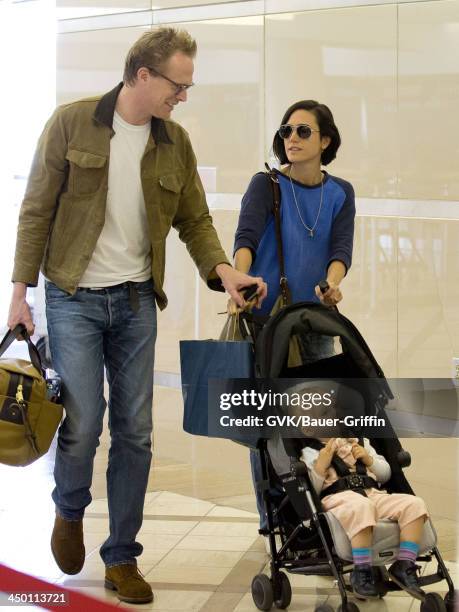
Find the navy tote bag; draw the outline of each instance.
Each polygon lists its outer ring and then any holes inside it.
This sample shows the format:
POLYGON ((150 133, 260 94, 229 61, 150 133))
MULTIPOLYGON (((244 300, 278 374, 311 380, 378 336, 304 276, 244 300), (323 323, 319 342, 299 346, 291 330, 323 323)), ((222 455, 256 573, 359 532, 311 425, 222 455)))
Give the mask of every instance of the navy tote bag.
MULTIPOLYGON (((219 409, 218 405, 208 407, 208 399, 209 379, 254 379, 254 367, 253 344, 248 341, 194 340, 180 341, 181 377, 182 391, 184 403, 184 410, 183 427, 186 432, 197 435, 207 436, 209 432, 208 425, 208 415, 211 410, 215 415, 219 409)), ((231 392, 231 381, 225 386, 225 391, 231 392)))

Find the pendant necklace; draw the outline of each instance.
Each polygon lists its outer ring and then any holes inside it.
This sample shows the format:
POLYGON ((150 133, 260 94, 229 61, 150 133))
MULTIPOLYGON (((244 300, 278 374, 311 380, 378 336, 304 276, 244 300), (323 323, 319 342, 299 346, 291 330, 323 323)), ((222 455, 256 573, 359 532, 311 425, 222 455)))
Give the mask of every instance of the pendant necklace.
POLYGON ((320 200, 318 212, 313 226, 309 227, 303 220, 297 200, 292 180, 291 175, 291 170, 292 166, 290 166, 288 175, 289 177, 291 187, 294 200, 301 223, 308 232, 310 237, 313 238, 314 236, 314 231, 317 225, 321 210, 323 201, 323 173, 322 175, 320 200))

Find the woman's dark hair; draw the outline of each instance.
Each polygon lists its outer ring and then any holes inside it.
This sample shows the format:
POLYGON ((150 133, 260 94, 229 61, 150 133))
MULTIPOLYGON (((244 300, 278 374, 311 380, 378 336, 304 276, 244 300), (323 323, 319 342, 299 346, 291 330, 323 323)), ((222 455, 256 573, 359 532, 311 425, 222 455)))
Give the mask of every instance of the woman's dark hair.
MULTIPOLYGON (((293 113, 298 110, 305 110, 313 113, 317 120, 321 137, 327 136, 331 139, 330 143, 321 155, 321 164, 326 165, 336 158, 336 153, 341 143, 341 138, 337 126, 335 125, 333 116, 329 108, 325 105, 321 104, 314 100, 304 100, 295 103, 288 108, 281 121, 281 125, 286 124, 293 113)), ((289 163, 285 150, 284 141, 276 131, 272 145, 274 153, 281 165, 289 163)))

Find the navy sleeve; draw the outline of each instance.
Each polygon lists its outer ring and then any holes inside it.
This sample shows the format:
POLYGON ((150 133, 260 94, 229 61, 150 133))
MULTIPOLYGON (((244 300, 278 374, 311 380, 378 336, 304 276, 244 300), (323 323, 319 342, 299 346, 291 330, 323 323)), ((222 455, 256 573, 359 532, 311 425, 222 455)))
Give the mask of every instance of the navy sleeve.
POLYGON ((233 253, 233 257, 237 250, 243 247, 251 249, 253 261, 254 261, 258 247, 273 209, 273 198, 272 189, 269 178, 262 171, 253 176, 245 194, 242 199, 241 209, 236 232, 233 253))
POLYGON ((333 223, 331 237, 331 249, 329 261, 327 267, 335 260, 339 260, 345 265, 347 274, 352 262, 355 213, 355 196, 353 187, 350 183, 339 178, 333 177, 333 180, 341 186, 345 193, 345 200, 341 209, 333 223))

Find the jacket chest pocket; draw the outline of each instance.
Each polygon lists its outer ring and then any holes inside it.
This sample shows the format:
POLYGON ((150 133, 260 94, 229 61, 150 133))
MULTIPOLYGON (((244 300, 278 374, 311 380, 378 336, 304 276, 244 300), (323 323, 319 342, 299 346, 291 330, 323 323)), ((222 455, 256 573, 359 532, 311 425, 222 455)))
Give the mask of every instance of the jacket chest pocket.
POLYGON ((105 181, 107 158, 101 155, 81 151, 74 149, 69 149, 66 155, 66 159, 70 162, 69 185, 75 195, 88 195, 96 193, 101 187, 105 181))
POLYGON ((182 186, 182 180, 178 175, 173 174, 159 176, 158 180, 160 191, 160 208, 163 214, 168 218, 172 220, 178 208, 182 186))

